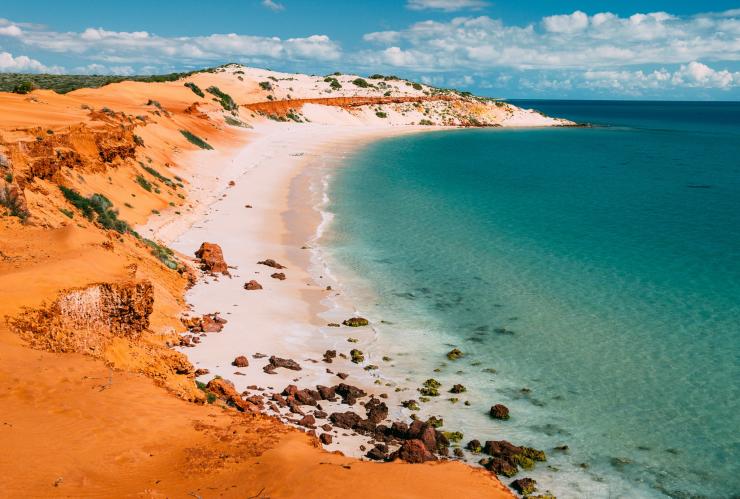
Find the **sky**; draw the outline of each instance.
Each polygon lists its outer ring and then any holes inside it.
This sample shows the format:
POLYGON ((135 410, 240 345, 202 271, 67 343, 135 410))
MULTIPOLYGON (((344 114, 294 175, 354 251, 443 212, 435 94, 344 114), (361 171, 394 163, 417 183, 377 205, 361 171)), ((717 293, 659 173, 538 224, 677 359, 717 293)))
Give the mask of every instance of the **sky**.
POLYGON ((185 71, 235 62, 282 71, 325 74, 337 71, 361 74, 392 74, 441 87, 451 87, 493 97, 516 98, 710 100, 740 100, 740 9, 737 1, 645 0, 641 1, 555 0, 221 0, 214 2, 185 0, 63 1, 35 0, 31 2, 6 2, 0 9, 0 72, 34 72, 131 75, 185 71))

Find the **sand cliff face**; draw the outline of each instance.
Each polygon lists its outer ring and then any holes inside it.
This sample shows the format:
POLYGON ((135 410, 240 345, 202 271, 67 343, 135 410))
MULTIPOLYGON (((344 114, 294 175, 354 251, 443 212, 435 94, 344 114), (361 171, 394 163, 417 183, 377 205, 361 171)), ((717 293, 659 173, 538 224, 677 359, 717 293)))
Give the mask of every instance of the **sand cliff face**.
MULTIPOLYGON (((193 365, 169 346, 178 343, 184 291, 192 280, 194 261, 138 234, 131 228, 166 209, 179 213, 193 210, 192 181, 207 167, 206 154, 226 154, 250 138, 250 127, 267 120, 385 126, 415 124, 467 126, 504 125, 513 117, 530 124, 553 124, 552 120, 503 104, 390 79, 368 80, 369 87, 355 85, 356 76, 336 75, 332 80, 232 66, 193 75, 183 81, 163 83, 124 82, 97 89, 82 89, 63 95, 41 90, 28 95, 0 94, 0 318, 0 379, 15 387, 0 395, 0 404, 8 408, 2 439, 11 444, 9 456, 0 460, 0 495, 18 493, 24 483, 39 483, 33 495, 83 495, 91 491, 145 493, 164 477, 160 492, 178 495, 213 484, 213 470, 236 489, 222 491, 227 496, 256 492, 243 485, 258 476, 272 484, 278 496, 341 496, 346 493, 345 474, 369 486, 382 474, 388 496, 415 480, 414 491, 434 495, 434 476, 472 495, 493 497, 509 495, 490 474, 457 463, 435 466, 375 465, 324 454, 312 440, 267 417, 239 415, 176 401, 163 390, 149 390, 150 380, 186 400, 203 403, 204 395, 193 383, 193 365), (86 417, 104 417, 112 430, 131 429, 131 436, 122 436, 101 475, 95 475, 95 446, 106 445, 106 429, 97 434, 62 430, 72 424, 84 426, 86 417), (72 462, 82 463, 77 470, 65 469, 67 481, 31 471, 45 440, 53 437, 72 462), (291 494, 284 477, 297 467, 307 472, 295 485, 305 492, 313 479, 333 487, 320 493, 291 494), (113 370, 104 397, 77 385, 107 369, 113 370), (59 407, 44 416, 49 431, 38 431, 22 422, 39 420, 40 401, 59 407), (149 448, 168 449, 178 459, 143 459, 149 448), (269 451, 268 470, 256 467, 255 458, 269 451), (137 469, 142 481, 119 472, 130 465, 137 469), (196 464, 203 476, 188 477, 196 464), (77 442, 85 434, 92 448, 77 442), (76 421, 68 418, 70 413, 86 415, 76 421), (132 394, 148 397, 145 401, 133 401, 132 394), (65 389, 77 398, 64 398, 65 389), (125 410, 136 406, 140 413, 125 410)), ((49 462, 47 469, 60 474, 64 465, 49 462)))

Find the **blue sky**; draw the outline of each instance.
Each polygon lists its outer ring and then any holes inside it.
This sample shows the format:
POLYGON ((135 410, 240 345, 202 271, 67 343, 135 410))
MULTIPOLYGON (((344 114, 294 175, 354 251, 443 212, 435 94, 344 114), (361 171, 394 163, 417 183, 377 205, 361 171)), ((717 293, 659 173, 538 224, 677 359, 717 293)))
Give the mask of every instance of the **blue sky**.
POLYGON ((299 0, 141 1, 111 2, 38 0, 31 2, 13 2, 0 8, 0 71, 135 74, 179 71, 234 62, 280 70, 322 74, 335 71, 394 74, 440 86, 460 88, 491 96, 537 98, 698 99, 740 100, 740 10, 737 3, 719 0, 701 2, 624 0, 617 2, 534 0, 512 2, 480 0, 395 0, 311 1, 299 0))

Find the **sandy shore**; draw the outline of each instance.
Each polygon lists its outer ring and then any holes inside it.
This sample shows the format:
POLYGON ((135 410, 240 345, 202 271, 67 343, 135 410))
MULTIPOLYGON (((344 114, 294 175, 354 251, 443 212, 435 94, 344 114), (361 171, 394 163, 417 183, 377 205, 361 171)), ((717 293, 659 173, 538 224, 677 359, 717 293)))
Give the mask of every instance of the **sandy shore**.
MULTIPOLYGON (((192 256, 203 241, 220 244, 232 277, 206 275, 185 295, 194 315, 217 312, 228 321, 222 332, 205 335, 197 346, 183 349, 195 366, 210 371, 200 379, 206 382, 216 374, 232 381, 240 392, 255 384, 260 390, 247 390, 257 394, 280 391, 289 384, 312 388, 316 385, 332 386, 343 381, 335 373, 349 374, 346 382, 378 395, 384 392, 389 398, 390 419, 394 419, 407 411, 400 407, 391 381, 381 378, 380 371, 368 371, 346 359, 337 357, 331 365, 320 360, 327 349, 347 354, 353 348, 358 348, 374 334, 371 328, 327 327, 327 322, 339 322, 352 315, 351 304, 327 310, 326 298, 337 304, 337 292, 325 289, 331 281, 317 274, 316 255, 310 248, 322 219, 320 208, 323 193, 317 187, 327 169, 339 164, 344 156, 367 142, 385 137, 431 130, 427 127, 359 127, 332 125, 277 125, 269 123, 245 134, 246 146, 204 162, 197 152, 190 160, 195 197, 192 211, 179 215, 165 212, 140 231, 144 234, 151 234, 185 255, 192 256), (279 369, 272 375, 262 371, 268 359, 252 357, 258 353, 293 359, 301 365, 302 371, 279 369), (277 270, 257 263, 270 257, 283 265, 286 279, 281 281, 270 277, 277 270), (240 354, 250 359, 248 368, 236 368, 230 364, 240 354), (264 289, 253 291, 244 290, 244 282, 257 279, 264 289), (360 339, 356 344, 346 341, 351 336, 360 339), (209 173, 203 177, 195 172, 204 169, 209 173)), ((326 448, 358 456, 360 443, 369 439, 333 430, 334 442, 326 448)), ((321 403, 327 413, 351 409, 338 403, 321 403)), ((351 410, 363 412, 358 405, 351 410)))

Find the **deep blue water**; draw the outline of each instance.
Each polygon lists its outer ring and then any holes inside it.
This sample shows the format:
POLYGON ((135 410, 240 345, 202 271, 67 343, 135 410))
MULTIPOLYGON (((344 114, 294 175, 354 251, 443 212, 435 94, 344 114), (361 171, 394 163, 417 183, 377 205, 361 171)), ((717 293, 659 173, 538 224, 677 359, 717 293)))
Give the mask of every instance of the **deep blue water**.
POLYGON ((447 428, 463 430, 467 439, 508 439, 545 449, 550 457, 532 476, 560 497, 731 497, 740 493, 740 205, 740 103, 685 103, 574 101, 514 101, 516 105, 536 108, 548 114, 601 125, 591 128, 459 130, 401 137, 375 142, 353 155, 331 183, 330 196, 335 219, 327 243, 334 264, 349 286, 358 307, 379 323, 377 348, 394 356, 394 368, 416 385, 432 375, 446 384, 464 382, 470 407, 440 399, 425 405, 426 414, 444 414, 447 428), (488 406, 502 401, 513 411, 510 422, 494 422, 485 415, 488 406), (444 354, 453 344, 468 354, 456 363, 447 363, 444 354), (568 453, 553 452, 552 447, 567 444, 568 453))

